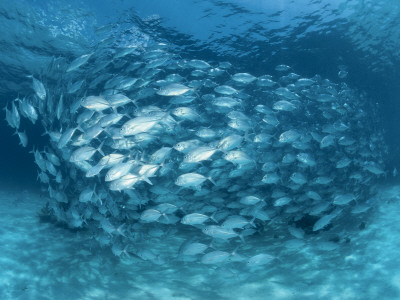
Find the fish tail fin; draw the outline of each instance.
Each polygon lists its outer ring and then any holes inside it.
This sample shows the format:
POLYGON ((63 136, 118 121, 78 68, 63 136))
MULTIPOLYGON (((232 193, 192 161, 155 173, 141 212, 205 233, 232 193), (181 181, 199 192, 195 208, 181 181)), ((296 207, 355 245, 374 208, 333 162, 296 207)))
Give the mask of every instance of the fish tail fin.
POLYGON ((175 122, 176 131, 179 132, 183 131, 183 127, 181 126, 181 122, 182 124, 185 120, 183 119, 175 122))
POLYGON ((252 159, 252 163, 254 164, 256 170, 260 169, 259 168, 255 159, 252 159))
POLYGON ((93 189, 94 200, 96 200, 100 202, 100 205, 103 205, 103 200, 102 202, 100 197, 96 192, 96 184, 95 182, 93 189))
POLYGON ((240 247, 242 245, 238 245, 231 253, 230 255, 233 256, 237 255, 237 251, 240 247))
POLYGON ((244 138, 245 141, 251 143, 253 142, 250 137, 249 134, 249 132, 247 131, 245 131, 244 138))
POLYGON ((49 130, 48 132, 47 128, 45 128, 45 132, 40 135, 42 136, 49 135, 49 130))
POLYGON ((238 234, 238 236, 241 240, 243 243, 244 244, 246 244, 246 242, 244 238, 243 234, 238 234))
POLYGON ((123 250, 122 253, 125 254, 129 259, 131 257, 128 252, 127 250, 129 246, 130 245, 126 245, 123 250))
POLYGON ((139 109, 139 106, 137 105, 137 101, 133 99, 131 99, 132 104, 138 109, 139 109))
POLYGON ((93 189, 93 197, 94 195, 93 199, 95 200, 97 199, 102 205, 101 201, 102 202, 99 196, 96 192, 96 186, 97 182, 95 182, 93 189))
POLYGON ((145 154, 146 156, 145 151, 142 151, 141 154, 141 156, 139 160, 141 162, 145 162, 146 161, 145 158, 145 154))
POLYGON ((278 256, 276 256, 273 258, 281 262, 282 263, 283 263, 282 259, 278 256))
POLYGON ((160 169, 164 168, 166 159, 166 157, 164 157, 162 161, 159 165, 159 168, 162 168, 160 169))
POLYGON ((254 222, 256 218, 253 216, 253 217, 250 221, 249 223, 253 228, 257 228, 255 224, 254 223, 254 222))
POLYGON ((105 155, 101 148, 103 147, 104 143, 104 141, 103 141, 96 150, 97 151, 104 157, 105 155))
POLYGON ((119 226, 116 230, 116 232, 117 232, 121 235, 125 237, 125 232, 124 234, 123 230, 126 224, 124 222, 123 224, 119 226))
POLYGON ((148 184, 153 185, 153 184, 150 180, 146 174, 142 175, 141 178, 142 180, 147 182, 148 184))
POLYGON ((170 220, 167 214, 163 213, 162 215, 169 223, 170 220))
POLYGON ((118 114, 118 112, 117 107, 113 106, 111 106, 112 111, 117 114, 118 114))
POLYGON ((227 155, 229 151, 224 150, 218 147, 217 148, 217 149, 215 150, 220 151, 225 155, 227 155))
POLYGON ((213 240, 211 240, 210 244, 208 246, 209 248, 214 249, 215 249, 214 245, 213 244, 213 240))
POLYGON ((187 214, 187 212, 183 207, 182 205, 180 208, 179 206, 179 210, 183 212, 185 214, 187 214))
POLYGON ((81 128, 80 123, 75 129, 75 131, 78 130, 82 132, 83 132, 85 131, 81 128))
POLYGON ((261 201, 263 204, 263 206, 268 204, 267 203, 266 201, 268 197, 263 197, 265 198, 261 199, 261 201))
POLYGON ((207 177, 208 180, 215 186, 216 186, 216 184, 214 180, 210 177, 207 177))
POLYGON ((215 216, 218 211, 215 211, 210 217, 211 220, 218 224, 218 222, 215 218, 215 216))

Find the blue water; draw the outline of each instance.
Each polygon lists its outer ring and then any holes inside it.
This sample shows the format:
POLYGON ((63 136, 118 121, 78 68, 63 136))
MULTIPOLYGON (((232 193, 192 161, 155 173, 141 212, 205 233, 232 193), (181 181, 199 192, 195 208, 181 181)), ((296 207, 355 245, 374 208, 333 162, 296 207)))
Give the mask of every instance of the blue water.
MULTIPOLYGON (((282 251, 283 259, 258 270, 251 270, 241 265, 234 267, 179 263, 170 258, 163 264, 153 264, 147 261, 115 257, 108 247, 99 247, 90 230, 76 229, 38 217, 38 213, 46 203, 47 187, 37 181, 37 169, 31 153, 32 147, 42 149, 49 145, 39 120, 34 126, 26 118, 21 124, 30 139, 28 148, 18 146, 18 138, 2 117, 0 121, 0 170, 2 217, 0 234, 3 240, 0 255, 0 299, 377 299, 400 299, 400 272, 397 251, 399 244, 396 238, 399 186, 393 171, 400 168, 398 120, 400 113, 398 98, 400 91, 399 15, 400 5, 398 1, 351 0, 325 1, 298 0, 288 1, 216 1, 154 0, 135 3, 131 1, 20 1, 0 3, 0 103, 2 107, 18 96, 32 94, 32 80, 26 77, 31 74, 44 81, 49 92, 66 78, 49 76, 48 64, 55 61, 63 67, 78 56, 95 51, 106 58, 114 55, 118 49, 135 45, 145 49, 159 43, 166 43, 170 52, 183 59, 201 59, 214 66, 228 60, 234 67, 235 73, 246 72, 258 77, 270 73, 279 78, 274 68, 281 63, 290 66, 292 71, 308 79, 316 75, 339 84, 343 82, 364 99, 371 132, 383 132, 384 140, 379 151, 386 175, 374 177, 368 188, 362 184, 360 189, 373 190, 378 200, 366 213, 335 225, 334 230, 323 235, 311 234, 304 249, 282 251), (324 251, 315 246, 324 238, 340 240, 340 249, 324 251), (344 67, 349 74, 345 79, 339 78, 338 73, 344 67)), ((285 235, 278 231, 276 235, 258 236, 243 248, 243 252, 262 249, 268 244, 280 254, 279 236, 285 235)), ((165 238, 165 244, 154 243, 154 251, 161 254, 168 251, 162 248, 178 249, 182 238, 172 230, 165 238)), ((118 65, 112 71, 118 73, 118 65)))

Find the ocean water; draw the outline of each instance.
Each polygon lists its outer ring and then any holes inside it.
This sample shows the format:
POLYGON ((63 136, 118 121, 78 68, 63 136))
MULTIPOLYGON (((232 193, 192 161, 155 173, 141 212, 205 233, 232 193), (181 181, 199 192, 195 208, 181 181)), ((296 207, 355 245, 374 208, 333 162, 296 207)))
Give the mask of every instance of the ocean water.
POLYGON ((22 1, 3 1, 0 5, 0 96, 3 116, 0 122, 0 190, 1 204, 0 299, 400 299, 400 282, 398 224, 400 186, 397 173, 399 166, 398 97, 400 90, 399 5, 397 1, 340 0, 246 1, 123 1, 22 1), (105 178, 112 165, 102 166, 98 176, 88 176, 88 170, 100 163, 103 155, 122 154, 124 163, 134 161, 127 172, 135 177, 131 186, 114 189, 115 180, 105 178), (211 155, 196 160, 178 147, 177 143, 196 139, 193 149, 205 146, 211 155), (121 114, 119 121, 97 127, 100 132, 94 136, 83 136, 104 117, 114 113, 121 114), (72 153, 86 145, 91 157, 74 159, 72 153), (37 118, 23 113, 22 103, 29 103, 38 114, 37 118), (122 94, 131 100, 123 104, 112 104, 112 96, 122 94), (180 176, 193 173, 203 177, 189 178, 189 183, 178 182, 180 176), (240 141, 232 147, 220 140, 232 136, 240 141), (63 146, 59 140, 69 129, 75 129, 63 146), (19 146, 22 132, 27 133, 27 147, 19 146), (139 123, 124 132, 119 130, 135 119, 139 123), (21 119, 16 127, 14 105, 21 119), (119 146, 127 141, 133 142, 131 148, 119 146), (144 166, 152 167, 155 174, 143 170, 144 166), (97 96, 95 103, 87 103, 91 96, 97 96), (91 114, 82 122, 82 113, 91 114), (14 116, 6 119, 6 109, 14 116), (197 224, 192 214, 202 218, 197 224), (54 133, 53 139, 45 131, 54 133))

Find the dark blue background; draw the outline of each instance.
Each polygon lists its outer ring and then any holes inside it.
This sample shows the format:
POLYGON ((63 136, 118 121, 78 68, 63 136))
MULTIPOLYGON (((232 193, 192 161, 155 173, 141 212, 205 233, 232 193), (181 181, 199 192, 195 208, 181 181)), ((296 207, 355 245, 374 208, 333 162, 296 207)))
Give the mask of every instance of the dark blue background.
MULTIPOLYGON (((0 19, 20 34, 5 33, 1 41, 0 58, 0 93, 2 106, 16 97, 18 93, 32 93, 29 89, 30 81, 25 76, 31 74, 43 74, 45 62, 49 62, 52 56, 63 56, 70 60, 81 54, 88 53, 97 41, 111 33, 116 38, 115 47, 136 42, 138 31, 151 40, 166 42, 182 57, 203 59, 213 64, 219 61, 229 61, 243 71, 258 76, 272 73, 275 66, 282 63, 290 65, 295 72, 305 77, 311 77, 317 74, 334 82, 341 82, 337 75, 339 65, 347 66, 349 75, 345 82, 353 88, 367 92, 372 109, 378 110, 390 150, 387 162, 388 171, 400 165, 399 144, 399 121, 400 67, 395 44, 387 42, 391 37, 400 34, 400 26, 387 14, 387 10, 398 11, 400 6, 390 3, 382 13, 366 1, 339 1, 334 5, 327 1, 278 1, 268 5, 263 1, 162 1, 152 0, 133 4, 129 1, 79 1, 67 2, 59 0, 47 5, 40 1, 27 3, 20 1, 15 4, 4 3, 0 5, 0 19), (382 32, 364 27, 365 23, 381 28, 382 32), (63 16, 58 18, 60 4, 64 7, 63 16), (111 24, 99 33, 98 27, 111 24), (56 37, 53 28, 62 29, 56 37), (368 45, 371 40, 375 42, 374 48, 368 45), (28 18, 27 14, 33 14, 35 18, 28 18), (36 37, 29 32, 38 32, 36 37), (82 26, 73 27, 76 22, 82 26)), ((28 185, 34 184, 37 174, 32 155, 28 153, 34 144, 43 149, 47 139, 40 136, 42 132, 40 124, 33 126, 26 121, 22 126, 28 132, 29 144, 27 149, 18 146, 18 138, 3 120, 5 115, 3 110, 0 125, 1 148, 0 153, 0 179, 4 182, 18 182, 28 185)))

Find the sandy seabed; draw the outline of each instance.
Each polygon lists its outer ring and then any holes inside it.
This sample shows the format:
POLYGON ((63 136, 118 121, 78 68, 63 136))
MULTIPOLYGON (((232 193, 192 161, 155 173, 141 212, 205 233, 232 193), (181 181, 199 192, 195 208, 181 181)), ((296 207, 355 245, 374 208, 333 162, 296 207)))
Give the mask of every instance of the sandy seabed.
MULTIPOLYGON (((365 214, 355 216, 349 233, 350 241, 332 249, 317 247, 318 235, 306 239, 302 247, 289 247, 279 255, 279 259, 259 268, 251 269, 242 263, 229 263, 234 265, 211 266, 198 263, 170 261, 162 265, 156 265, 135 257, 119 259, 114 257, 109 248, 101 248, 87 231, 73 231, 51 223, 41 222, 36 213, 46 204, 38 191, 9 186, 0 188, 0 300, 28 299, 86 300, 93 299, 268 299, 400 299, 400 192, 400 185, 381 186, 378 205, 365 214), (365 222, 365 228, 361 230, 357 224, 365 222)), ((265 243, 270 241, 260 241, 260 250, 265 243)), ((346 231, 334 228, 340 233, 346 231)))

